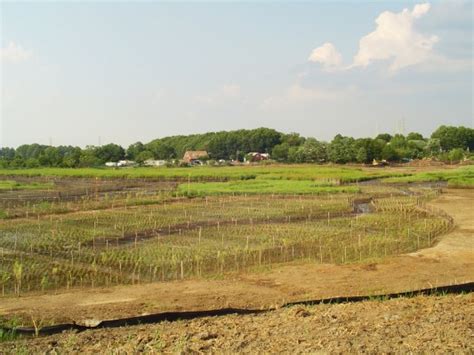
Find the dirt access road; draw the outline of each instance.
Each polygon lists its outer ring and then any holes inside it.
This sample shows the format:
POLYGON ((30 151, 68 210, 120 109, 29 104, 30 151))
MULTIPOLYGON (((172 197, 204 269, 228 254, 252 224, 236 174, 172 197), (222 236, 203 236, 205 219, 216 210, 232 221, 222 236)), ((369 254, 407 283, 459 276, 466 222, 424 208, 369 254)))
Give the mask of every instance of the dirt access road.
POLYGON ((360 264, 334 265, 299 262, 279 266, 253 273, 240 274, 224 280, 191 280, 84 290, 72 290, 52 295, 33 295, 16 298, 8 298, 0 299, 0 316, 39 320, 44 324, 67 322, 90 324, 95 321, 168 311, 191 310, 202 310, 228 307, 243 308, 262 308, 277 307, 286 302, 316 299, 330 297, 375 294, 406 291, 423 288, 474 281, 474 190, 448 189, 430 205, 443 209, 454 218, 456 226, 454 230, 441 238, 436 246, 410 254, 388 258, 379 262, 360 264))

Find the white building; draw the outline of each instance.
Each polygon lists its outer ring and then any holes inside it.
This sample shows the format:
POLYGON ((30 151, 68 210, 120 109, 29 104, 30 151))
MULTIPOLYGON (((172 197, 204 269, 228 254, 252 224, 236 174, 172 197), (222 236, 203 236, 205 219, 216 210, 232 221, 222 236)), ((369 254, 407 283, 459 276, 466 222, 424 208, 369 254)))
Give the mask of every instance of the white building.
POLYGON ((127 160, 120 160, 119 162, 118 160, 117 166, 120 167, 135 166, 136 164, 136 162, 135 161, 127 160))
POLYGON ((144 161, 144 165, 147 166, 158 167, 167 165, 165 160, 159 160, 149 159, 144 161))

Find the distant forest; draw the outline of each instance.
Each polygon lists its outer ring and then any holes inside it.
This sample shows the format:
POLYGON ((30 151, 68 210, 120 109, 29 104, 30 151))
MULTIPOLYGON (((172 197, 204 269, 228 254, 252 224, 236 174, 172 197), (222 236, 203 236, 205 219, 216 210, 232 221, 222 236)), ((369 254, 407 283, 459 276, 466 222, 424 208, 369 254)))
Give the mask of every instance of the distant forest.
POLYGON ((86 167, 103 166, 105 162, 127 159, 141 163, 148 159, 155 159, 171 161, 182 158, 186 150, 206 150, 211 160, 241 160, 250 152, 270 153, 272 160, 289 163, 370 163, 374 160, 402 161, 427 157, 435 157, 440 160, 454 162, 459 161, 470 155, 474 148, 474 130, 467 127, 441 126, 428 137, 423 137, 420 133, 413 132, 406 135, 398 134, 380 134, 374 138, 353 138, 338 134, 329 142, 320 141, 314 138, 304 137, 297 133, 285 134, 269 128, 261 128, 249 130, 223 131, 189 135, 172 136, 154 140, 148 143, 137 142, 126 148, 116 144, 110 144, 99 146, 88 146, 84 148, 69 146, 52 146, 36 144, 26 144, 15 148, 0 147, 0 168, 72 167, 86 167))

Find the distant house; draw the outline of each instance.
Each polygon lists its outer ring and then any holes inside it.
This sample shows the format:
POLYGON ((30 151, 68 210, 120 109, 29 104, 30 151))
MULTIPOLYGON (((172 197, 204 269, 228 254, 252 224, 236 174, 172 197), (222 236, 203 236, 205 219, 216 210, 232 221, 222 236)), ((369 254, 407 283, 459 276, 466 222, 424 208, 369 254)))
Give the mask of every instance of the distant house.
POLYGON ((123 167, 134 166, 136 165, 136 163, 135 161, 127 160, 121 160, 117 162, 117 166, 119 167, 123 167))
POLYGON ((143 162, 145 166, 148 166, 157 167, 166 165, 166 161, 164 160, 160 160, 148 159, 143 162))
POLYGON ((183 161, 186 163, 197 164, 202 164, 201 160, 203 159, 207 159, 209 157, 207 151, 186 151, 183 157, 183 161))
POLYGON ((252 162, 256 162, 270 159, 270 154, 266 153, 253 152, 249 152, 246 157, 246 161, 252 162))
POLYGON ((120 167, 135 166, 136 164, 136 162, 135 161, 125 160, 121 160, 117 162, 106 162, 105 165, 107 167, 120 167))

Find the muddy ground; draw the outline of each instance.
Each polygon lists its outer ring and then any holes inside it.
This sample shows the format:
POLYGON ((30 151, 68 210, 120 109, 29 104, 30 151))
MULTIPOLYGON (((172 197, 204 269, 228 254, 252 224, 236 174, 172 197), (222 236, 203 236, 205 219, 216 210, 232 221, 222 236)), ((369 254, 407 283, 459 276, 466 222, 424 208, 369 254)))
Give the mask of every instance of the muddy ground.
POLYGON ((467 353, 472 353, 474 349, 472 340, 474 336, 474 294, 453 296, 429 296, 397 299, 385 301, 380 300, 332 305, 294 306, 256 315, 232 315, 150 325, 88 331, 77 333, 70 332, 52 336, 0 344, 0 353, 84 353, 88 354, 159 353, 289 353, 467 353))

